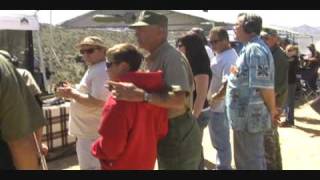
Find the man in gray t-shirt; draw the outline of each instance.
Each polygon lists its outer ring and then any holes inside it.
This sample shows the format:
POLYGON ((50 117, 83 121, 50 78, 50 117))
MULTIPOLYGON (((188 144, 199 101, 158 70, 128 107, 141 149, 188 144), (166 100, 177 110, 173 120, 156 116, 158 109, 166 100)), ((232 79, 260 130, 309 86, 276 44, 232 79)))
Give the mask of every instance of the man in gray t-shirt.
POLYGON ((163 107, 168 108, 169 112, 169 131, 167 136, 158 144, 158 161, 159 169, 192 170, 197 170, 200 162, 201 146, 200 130, 195 119, 192 118, 191 110, 192 98, 192 92, 194 88, 192 71, 189 64, 184 56, 167 43, 167 26, 168 20, 166 16, 155 13, 151 11, 143 11, 140 16, 137 22, 129 26, 136 30, 136 36, 140 47, 151 53, 142 65, 142 69, 153 71, 160 70, 164 72, 164 78, 169 91, 159 94, 153 93, 149 93, 131 83, 113 82, 108 82, 114 89, 113 94, 118 100, 135 101, 141 101, 163 107))

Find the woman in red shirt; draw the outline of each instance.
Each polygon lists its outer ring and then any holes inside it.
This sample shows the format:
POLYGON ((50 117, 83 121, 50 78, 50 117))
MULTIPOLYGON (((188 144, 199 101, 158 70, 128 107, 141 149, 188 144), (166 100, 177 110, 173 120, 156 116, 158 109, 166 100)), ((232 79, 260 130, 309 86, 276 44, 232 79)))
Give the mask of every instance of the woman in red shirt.
MULTIPOLYGON (((92 154, 99 159, 103 170, 153 170, 157 155, 157 147, 158 141, 166 135, 168 130, 168 122, 167 109, 148 104, 148 93, 162 91, 165 87, 162 72, 137 72, 143 57, 136 47, 130 44, 118 44, 108 50, 107 55, 108 59, 107 64, 107 71, 112 81, 131 82, 137 86, 147 91, 143 102, 132 102, 116 100, 114 97, 110 97, 105 104, 103 109, 101 123, 99 129, 100 136, 92 146, 92 154)), ((112 86, 108 88, 112 91, 112 86)))

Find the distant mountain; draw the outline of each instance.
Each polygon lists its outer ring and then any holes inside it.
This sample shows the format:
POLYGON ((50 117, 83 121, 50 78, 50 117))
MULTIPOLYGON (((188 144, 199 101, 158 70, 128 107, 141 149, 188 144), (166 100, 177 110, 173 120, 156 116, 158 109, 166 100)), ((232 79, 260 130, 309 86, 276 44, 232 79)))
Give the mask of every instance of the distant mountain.
POLYGON ((313 36, 317 36, 320 37, 320 27, 314 27, 307 25, 302 25, 300 26, 291 28, 292 30, 302 33, 308 34, 313 36))
MULTIPOLYGON (((301 38, 297 39, 297 41, 299 45, 300 52, 304 53, 308 53, 310 51, 307 48, 307 46, 311 43, 316 43, 320 41, 320 27, 314 27, 307 25, 301 25, 301 26, 290 28, 294 31, 296 31, 303 34, 311 35, 312 36, 311 40, 310 38, 301 38)), ((317 48, 317 45, 316 46, 317 48)))

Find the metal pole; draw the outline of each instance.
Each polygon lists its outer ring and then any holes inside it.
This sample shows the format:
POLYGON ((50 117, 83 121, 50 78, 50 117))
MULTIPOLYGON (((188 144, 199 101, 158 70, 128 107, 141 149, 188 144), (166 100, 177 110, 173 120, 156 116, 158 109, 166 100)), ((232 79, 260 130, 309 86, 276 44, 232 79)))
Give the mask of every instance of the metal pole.
POLYGON ((32 31, 30 30, 31 31, 26 31, 25 36, 26 34, 26 40, 27 48, 26 48, 27 50, 25 55, 27 62, 27 69, 32 73, 30 74, 34 75, 34 59, 33 44, 32 31))
POLYGON ((37 137, 35 132, 33 132, 33 135, 37 149, 39 157, 40 157, 42 169, 44 170, 48 170, 48 169, 45 157, 44 156, 41 151, 39 141, 38 143, 37 137))
MULTIPOLYGON (((50 93, 49 91, 48 82, 47 75, 46 77, 45 64, 43 58, 43 54, 42 50, 40 34, 40 29, 39 30, 36 34, 37 38, 37 42, 39 51, 39 63, 41 75, 43 78, 43 82, 44 90, 50 93)), ((37 13, 39 11, 36 11, 35 16, 38 22, 38 18, 37 13)))

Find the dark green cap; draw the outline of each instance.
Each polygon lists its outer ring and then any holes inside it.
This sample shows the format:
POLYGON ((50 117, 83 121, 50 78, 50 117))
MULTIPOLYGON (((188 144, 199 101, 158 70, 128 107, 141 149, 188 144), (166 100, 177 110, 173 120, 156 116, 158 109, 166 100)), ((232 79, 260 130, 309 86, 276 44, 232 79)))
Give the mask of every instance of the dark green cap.
POLYGON ((278 34, 276 30, 268 28, 263 28, 261 33, 259 34, 263 37, 268 36, 278 36, 278 34))
POLYGON ((306 47, 310 48, 308 49, 315 49, 315 45, 312 43, 306 47))
POLYGON ((139 27, 144 26, 156 25, 161 26, 167 26, 168 24, 168 18, 164 15, 159 14, 154 12, 145 10, 146 11, 142 11, 137 21, 129 26, 131 28, 139 27))

